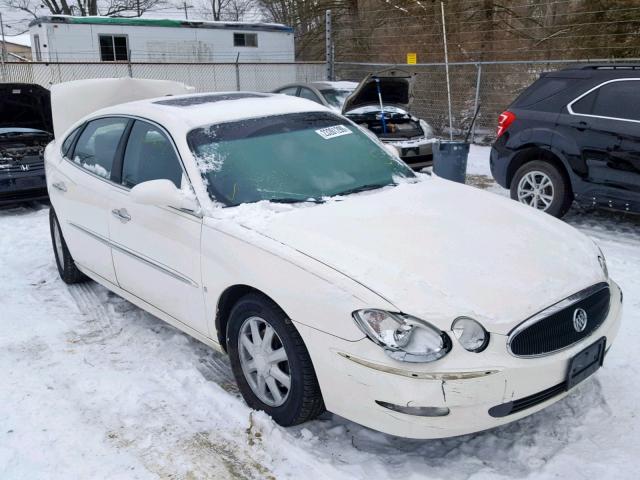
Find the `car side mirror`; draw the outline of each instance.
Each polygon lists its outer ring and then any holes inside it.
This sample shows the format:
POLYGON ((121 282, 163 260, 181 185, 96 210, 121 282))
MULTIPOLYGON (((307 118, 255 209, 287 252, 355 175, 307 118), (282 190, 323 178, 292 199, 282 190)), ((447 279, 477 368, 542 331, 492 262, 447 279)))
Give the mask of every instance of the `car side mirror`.
POLYGON ((160 206, 170 206, 175 208, 184 209, 195 211, 198 207, 196 201, 188 197, 176 187, 174 183, 166 179, 157 179, 143 182, 133 187, 130 192, 132 200, 140 204, 160 206))

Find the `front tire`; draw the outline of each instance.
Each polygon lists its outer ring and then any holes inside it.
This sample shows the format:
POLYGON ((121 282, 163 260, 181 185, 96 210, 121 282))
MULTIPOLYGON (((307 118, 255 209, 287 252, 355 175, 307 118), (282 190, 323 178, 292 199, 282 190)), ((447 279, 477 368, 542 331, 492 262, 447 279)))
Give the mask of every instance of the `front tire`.
POLYGON ((50 208, 49 215, 50 230, 55 260, 61 279, 68 284, 72 284, 82 282, 88 279, 77 267, 69 251, 61 230, 57 217, 53 208, 50 208))
POLYGON ((299 333, 284 312, 272 301, 266 297, 257 293, 250 293, 241 298, 232 309, 229 320, 227 332, 227 347, 233 372, 240 391, 247 404, 253 409, 265 411, 280 425, 287 426, 299 424, 315 418, 324 411, 324 405, 315 372, 308 352, 299 333))
POLYGON ((572 202, 571 187, 569 182, 558 168, 551 163, 541 160, 534 160, 523 165, 518 169, 511 183, 510 194, 511 198, 522 203, 560 218, 569 210, 572 202))

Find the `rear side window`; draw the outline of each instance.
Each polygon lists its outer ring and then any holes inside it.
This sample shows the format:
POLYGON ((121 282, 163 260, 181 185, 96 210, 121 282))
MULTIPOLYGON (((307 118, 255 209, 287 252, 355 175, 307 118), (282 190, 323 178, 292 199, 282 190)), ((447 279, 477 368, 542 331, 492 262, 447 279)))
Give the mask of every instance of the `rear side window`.
POLYGON ((177 188, 181 188, 182 174, 182 166, 171 141, 160 129, 146 122, 136 121, 130 133, 124 157, 122 177, 123 185, 130 188, 140 183, 151 180, 164 179, 172 181, 177 188))
POLYGON ((298 87, 287 87, 289 88, 285 88, 278 91, 278 93, 284 94, 292 96, 296 96, 297 91, 298 87))
POLYGON ((621 119, 640 121, 640 79, 611 82, 601 86, 576 102, 571 107, 574 113, 621 119))
POLYGON ((570 86, 574 81, 573 79, 565 78, 542 77, 523 92, 514 105, 521 108, 528 107, 548 98, 561 92, 570 86))
POLYGON ((313 101, 317 103, 321 103, 321 102, 317 95, 311 90, 307 88, 302 87, 300 90, 299 96, 302 98, 307 99, 313 101))
POLYGON ((73 154, 73 161, 85 169, 101 177, 109 179, 110 178, 115 156, 120 139, 128 123, 128 119, 122 118, 104 118, 89 122, 86 127, 80 135, 73 154))
POLYGON ((69 156, 69 151, 76 137, 80 131, 81 127, 76 128, 71 134, 69 134, 63 142, 61 149, 62 154, 67 157, 69 156))

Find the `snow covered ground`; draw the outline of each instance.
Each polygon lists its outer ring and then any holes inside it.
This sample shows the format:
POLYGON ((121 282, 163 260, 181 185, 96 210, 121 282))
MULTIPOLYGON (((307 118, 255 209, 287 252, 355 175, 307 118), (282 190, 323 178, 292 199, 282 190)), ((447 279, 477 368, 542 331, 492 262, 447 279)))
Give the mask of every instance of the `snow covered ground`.
MULTIPOLYGON (((226 358, 93 283, 68 287, 57 276, 50 244, 47 206, 35 204, 0 210, 0 479, 288 478, 386 478, 397 479, 578 478, 637 479, 640 462, 640 367, 635 358, 640 338, 640 218, 602 212, 571 212, 566 220, 599 242, 607 258, 611 274, 625 292, 625 311, 619 338, 607 357, 604 368, 565 399, 547 409, 515 423, 483 433, 443 440, 419 441, 401 439, 378 433, 326 413, 320 420, 283 430, 262 413, 252 412, 238 396, 226 358)), ((469 166, 470 182, 500 194, 507 193, 488 179, 488 148, 472 147, 469 166)))

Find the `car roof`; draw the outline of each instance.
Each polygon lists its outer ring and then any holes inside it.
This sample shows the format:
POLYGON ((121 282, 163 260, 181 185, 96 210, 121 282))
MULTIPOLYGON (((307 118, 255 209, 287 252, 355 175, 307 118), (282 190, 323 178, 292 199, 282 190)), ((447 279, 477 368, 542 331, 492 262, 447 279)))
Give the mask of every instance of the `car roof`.
POLYGON ((564 68, 563 70, 604 70, 608 71, 613 70, 640 70, 640 64, 626 63, 618 63, 614 64, 610 63, 611 64, 578 64, 564 68))
POLYGON ((348 90, 352 90, 356 88, 359 84, 358 82, 344 81, 315 81, 308 84, 319 89, 334 89, 341 90, 339 89, 348 90))
POLYGON ((329 89, 335 89, 354 90, 359 84, 358 82, 344 81, 312 81, 314 82, 302 83, 293 83, 280 86, 274 91, 279 91, 286 88, 305 87, 309 87, 314 88, 318 90, 329 89))
POLYGON ((547 77, 581 79, 600 79, 604 77, 611 78, 622 77, 632 77, 640 75, 640 64, 577 64, 558 70, 544 72, 542 75, 547 77))
POLYGON ((272 94, 256 92, 210 92, 193 94, 170 96, 141 100, 116 105, 96 111, 89 118, 110 115, 125 115, 136 116, 149 119, 172 129, 188 131, 198 127, 219 123, 223 123, 267 116, 318 111, 332 111, 315 102, 300 98, 279 94, 272 94))

